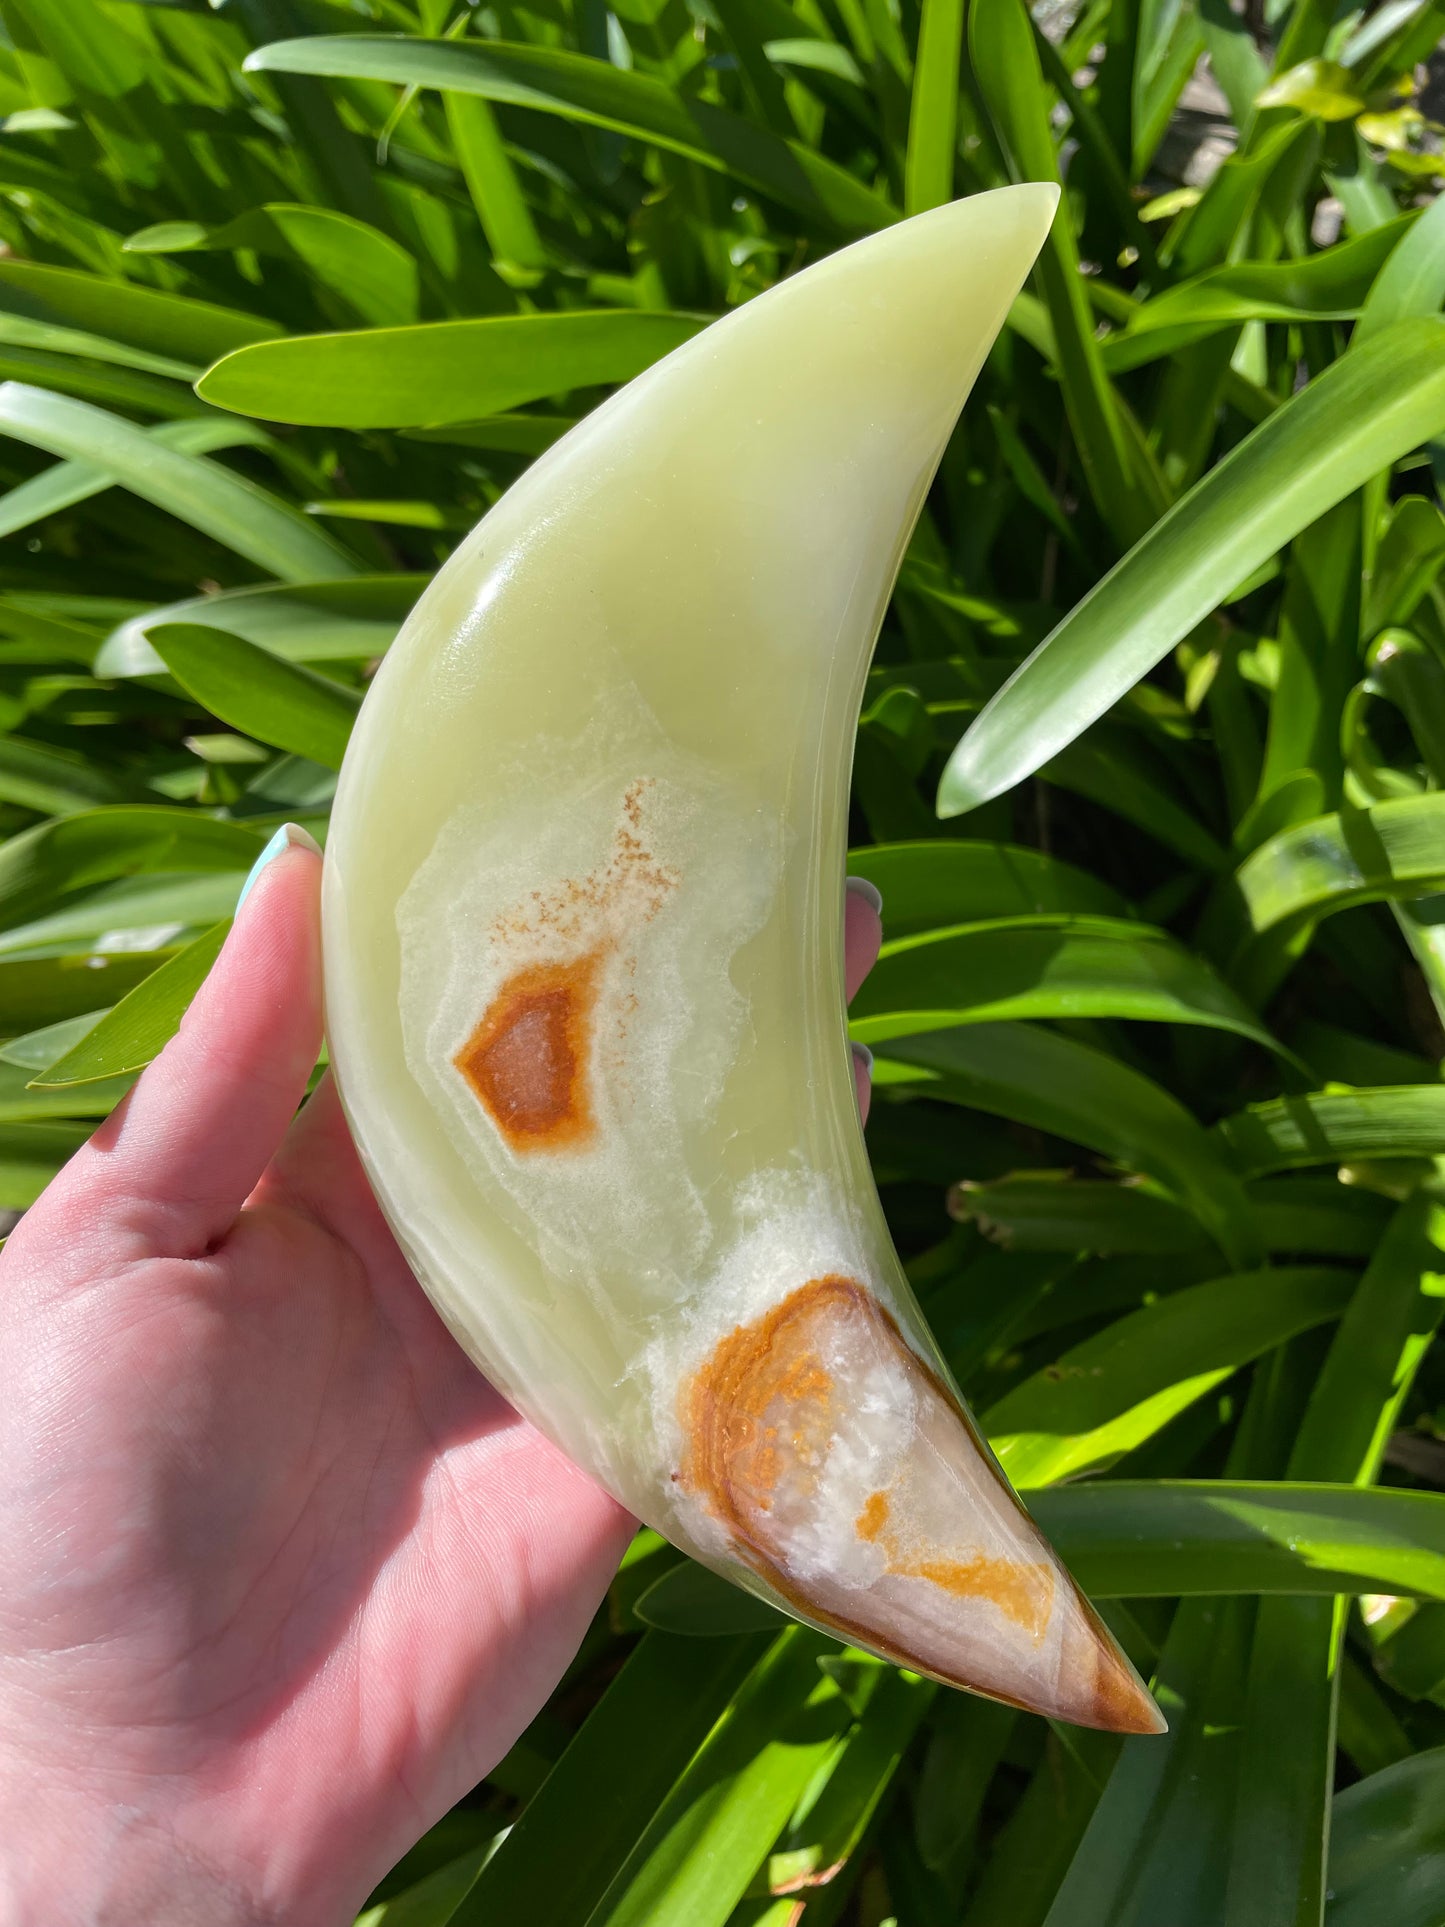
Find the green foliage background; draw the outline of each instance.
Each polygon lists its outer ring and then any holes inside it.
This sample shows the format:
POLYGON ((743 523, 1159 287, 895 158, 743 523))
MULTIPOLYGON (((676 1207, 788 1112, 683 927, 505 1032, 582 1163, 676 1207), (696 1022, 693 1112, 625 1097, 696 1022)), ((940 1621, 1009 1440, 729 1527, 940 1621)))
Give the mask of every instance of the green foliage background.
POLYGON ((1172 1723, 1168 1738, 1119 1742, 945 1692, 767 1616, 642 1533, 558 1695, 511 1755, 373 1897, 367 1927, 878 1927, 1428 1927, 1445 1921, 1445 1383, 1433 1335, 1445 1300, 1442 1047, 1445 1043, 1445 222, 1437 132, 1408 88, 1445 27, 1441 0, 1338 9, 1319 0, 1089 0, 1027 12, 1021 1, 787 0, 0 0, 0 1037, 0 1206, 22 1209, 168 1036, 219 945, 245 871, 277 822, 324 820, 359 692, 433 568, 524 466, 599 398, 720 312, 844 241, 957 194, 1067 170, 1064 211, 947 454, 881 640, 857 747, 854 867, 884 889, 890 944, 854 1015, 878 1056, 871 1153, 896 1236, 939 1338, 1017 1483, 1148 1674, 1172 1723), (1188 157, 1206 78, 1218 88, 1210 145, 1188 157))

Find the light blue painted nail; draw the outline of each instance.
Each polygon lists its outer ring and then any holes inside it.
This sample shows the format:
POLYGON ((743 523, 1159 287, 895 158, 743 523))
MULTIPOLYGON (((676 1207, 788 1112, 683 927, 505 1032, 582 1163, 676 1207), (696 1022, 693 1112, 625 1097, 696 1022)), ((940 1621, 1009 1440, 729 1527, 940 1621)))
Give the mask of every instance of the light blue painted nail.
POLYGON ((288 823, 279 828, 266 845, 249 872, 237 901, 236 910, 237 915, 261 875, 270 863, 291 847, 307 847, 319 853, 319 845, 301 826, 288 823))
POLYGON ((871 1076, 874 1063, 874 1054, 869 1047, 861 1043, 853 1042, 850 1047, 854 1057, 861 1065, 866 1075, 871 1076))
POLYGON ((844 882, 848 893, 856 896, 869 904, 881 920, 883 905, 883 900, 880 892, 874 884, 866 878, 849 875, 844 882))

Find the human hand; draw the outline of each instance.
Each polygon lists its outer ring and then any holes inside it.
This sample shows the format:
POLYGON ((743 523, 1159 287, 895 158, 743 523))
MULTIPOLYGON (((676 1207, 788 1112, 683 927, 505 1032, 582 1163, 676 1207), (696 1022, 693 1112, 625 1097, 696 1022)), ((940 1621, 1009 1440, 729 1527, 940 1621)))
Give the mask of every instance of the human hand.
MULTIPOLYGON (((0 1919, 57 1927, 344 1923, 410 1844, 494 1766, 537 1712, 576 1649, 634 1525, 630 1518, 503 1401, 459 1350, 416 1283, 366 1186, 329 1077, 293 1121, 321 1042, 319 858, 310 842, 277 842, 179 1033, 23 1220, 0 1258, 0 1919)), ((876 958, 881 929, 870 897, 850 889, 845 930, 849 996, 876 958)), ((861 1106, 867 1103, 867 1066, 854 1058, 861 1106)))

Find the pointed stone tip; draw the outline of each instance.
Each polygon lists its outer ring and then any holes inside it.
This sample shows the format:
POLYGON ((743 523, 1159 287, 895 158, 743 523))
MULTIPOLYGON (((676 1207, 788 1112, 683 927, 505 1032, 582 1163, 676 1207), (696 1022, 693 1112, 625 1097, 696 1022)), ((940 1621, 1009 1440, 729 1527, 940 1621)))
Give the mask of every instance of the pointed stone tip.
POLYGON ((1030 263, 1042 247, 1057 212, 1062 190, 1053 182, 1027 182, 996 188, 960 198, 915 215, 887 232, 897 234, 910 229, 921 229, 941 238, 951 230, 975 239, 987 234, 1007 237, 1030 263))
POLYGON ((734 1552, 796 1614, 946 1684, 1069 1723, 1125 1733, 1159 1733, 1165 1726, 1147 1689, 1112 1633, 1046 1545, 977 1435, 963 1405, 905 1340, 893 1316, 857 1277, 828 1272, 799 1286, 758 1317, 727 1332, 682 1387, 678 1411, 686 1444, 677 1489, 727 1533, 734 1552))
POLYGON ((1130 1668, 1128 1682, 1122 1682, 1100 1707, 1101 1716, 1097 1723, 1101 1729, 1129 1735, 1155 1736, 1168 1732, 1168 1724, 1154 1699, 1130 1668))
POLYGON ((1129 1735, 1158 1735, 1168 1730, 1163 1714, 1130 1660, 1092 1606, 1075 1587, 1075 1596, 1092 1638, 1092 1671, 1085 1662, 1079 1665, 1074 1694, 1067 1709, 1060 1708, 1061 1716, 1077 1724, 1129 1735))
POLYGON ((1010 221, 1029 239, 1034 252, 1041 248, 1056 215, 1062 191, 1057 183, 1036 181, 1010 185, 959 198, 938 209, 934 218, 955 216, 960 220, 978 221, 990 212, 990 205, 1008 213, 1010 221))
POLYGON ((1061 188, 1057 182, 1024 182, 998 191, 1011 197, 1015 203, 1021 216, 1027 214, 1038 220, 1041 229, 1040 242, 1052 224, 1061 198, 1061 188))

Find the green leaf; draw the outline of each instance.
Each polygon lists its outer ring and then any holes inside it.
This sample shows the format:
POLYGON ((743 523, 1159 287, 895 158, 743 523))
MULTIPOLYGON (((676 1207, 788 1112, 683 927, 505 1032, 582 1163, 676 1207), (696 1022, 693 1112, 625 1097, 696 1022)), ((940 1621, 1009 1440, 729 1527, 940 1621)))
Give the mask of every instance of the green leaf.
POLYGON ((1062 1136, 1150 1175, 1188 1207, 1240 1269, 1259 1261, 1259 1231, 1243 1190, 1199 1123, 1160 1086, 1112 1057, 1063 1036, 1022 1024, 987 1024, 900 1040, 882 1047, 875 1070, 879 1084, 917 1081, 920 1090, 1062 1136))
POLYGON ((1265 108, 1286 107, 1328 122, 1353 119, 1363 111, 1367 104, 1349 70, 1332 61, 1314 57, 1293 66, 1272 80, 1258 96, 1257 105, 1265 108))
POLYGON ((546 267, 545 251, 490 103, 478 95, 450 93, 444 97, 448 130, 456 157, 494 257, 526 269, 546 267))
POLYGON ((90 1125, 46 1121, 32 1123, 0 1124, 0 1209, 22 1211, 34 1203, 61 1166, 86 1142, 92 1131, 90 1125))
POLYGON ((943 1695, 934 1710, 927 1749, 923 1755, 914 1810, 915 1832, 921 1860, 931 1871, 938 1872, 967 1857, 974 1841, 984 1800, 1007 1744, 1019 1723, 1014 1709, 965 1694, 943 1695))
POLYGON ((6 0, 12 15, 17 15, 45 52, 79 89, 110 99, 118 99, 141 85, 146 75, 142 46, 113 15, 90 0, 6 0))
POLYGON ((1111 1325, 1036 1374, 983 1414, 984 1427, 1009 1478, 1021 1490, 1105 1467, 1132 1450, 1249 1361, 1300 1332, 1338 1315, 1348 1300, 1353 1274, 1326 1268, 1284 1267, 1224 1277, 1171 1295, 1111 1325))
POLYGON ((1084 797, 1134 824, 1196 868, 1211 873, 1229 868, 1229 852, 1200 820, 1198 809, 1179 799, 1151 770, 1143 745, 1130 741, 1130 731, 1105 722, 1049 760, 1039 772, 1042 779, 1084 797))
POLYGON ((1322 917, 1362 902, 1419 897, 1445 885, 1445 794, 1428 794, 1379 803, 1368 810, 1344 811, 1297 824, 1270 838, 1244 860, 1235 875, 1226 908, 1249 939, 1271 933, 1281 940, 1322 917))
POLYGON ((499 1838, 456 1857, 411 1886, 376 1906, 367 1908, 356 1920, 356 1927, 445 1927, 495 1849, 499 1838))
POLYGON ((849 871, 872 882, 884 898, 887 931, 892 938, 967 921, 1051 912, 1125 916, 1128 906, 1113 888, 1088 872, 1039 851, 1015 845, 934 839, 861 847, 849 852, 849 871))
POLYGON ((1282 1050, 1252 1012, 1205 965, 1164 932, 1151 926, 1117 919, 1048 915, 963 925, 885 943, 877 965, 852 1005, 852 1035, 870 1045, 895 1037, 944 1029, 951 1025, 1004 1019, 1106 1017, 1195 1024, 1230 1030, 1277 1052, 1282 1050))
POLYGON ((140 952, 83 952, 51 957, 11 957, 0 960, 0 1025, 17 1033, 28 1032, 116 1002, 169 956, 169 951, 159 948, 140 952))
MULTIPOLYGON (((1106 1480, 1069 1483, 1030 1492, 1029 1511, 1085 1591, 1097 1599, 1255 1594, 1314 1595, 1373 1592, 1445 1600, 1445 1497, 1437 1494, 1320 1481, 1106 1480)), ((638 1603, 641 1618, 698 1636, 720 1636, 743 1629, 777 1628, 779 1615, 729 1581, 687 1561, 654 1582, 638 1603)))
POLYGON ((599 1927, 722 1927, 804 1792, 852 1721, 849 1702, 817 1664, 830 1644, 808 1628, 793 1627, 779 1637, 737 1694, 653 1819, 590 1919, 599 1927))
MULTIPOLYGON (((367 223, 386 222, 386 206, 373 164, 338 111, 328 90, 309 80, 279 74, 270 83, 286 118, 286 132, 309 164, 301 177, 308 190, 314 179, 321 192, 317 197, 367 223)), ((291 0, 229 0, 228 7, 253 47, 294 33, 300 21, 291 0)))
POLYGON ((165 623, 149 626, 148 638, 178 682, 216 717, 244 733, 333 769, 339 769, 361 700, 354 691, 299 664, 282 661, 258 645, 216 628, 192 624, 165 623))
POLYGON ((769 1646, 764 1638, 688 1639, 653 1631, 644 1636, 452 1917, 449 1927, 487 1927, 501 1919, 582 1923, 592 1919, 604 1891, 696 1752, 769 1646), (630 1762, 626 1773, 615 1770, 619 1758, 630 1762))
MULTIPOLYGON (((1270 1600, 1262 1603, 1255 1631, 1241 1753, 1239 1799, 1229 1878, 1229 1916, 1244 1926, 1270 1927, 1292 1918, 1303 1927, 1322 1916, 1330 1795, 1333 1783, 1338 1662, 1344 1624, 1342 1601, 1270 1600)), ((1445 1306, 1445 1210, 1425 1191, 1402 1204, 1351 1299, 1316 1383, 1289 1455, 1288 1475, 1370 1481, 1377 1473, 1386 1442, 1445 1306)))
POLYGON ((778 1631, 786 1624, 776 1608, 688 1559, 654 1581, 637 1599, 632 1610, 643 1623, 673 1634, 713 1638, 751 1632, 778 1631))
POLYGON ((102 1010, 83 1013, 18 1037, 10 1038, 0 1049, 0 1062, 28 1070, 47 1068, 96 1026, 106 1012, 102 1010))
POLYGON ((1329 1893, 1324 1916, 1328 1927, 1440 1927, 1445 1880, 1445 1747, 1436 1747, 1376 1773, 1335 1795, 1329 1843, 1329 1893))
MULTIPOLYGON (((1408 496, 1396 504, 1376 549, 1361 626, 1363 635, 1375 636, 1383 627, 1409 622, 1445 565, 1445 516, 1437 505, 1419 496, 1408 496)), ((1377 668, 1382 650, 1386 658, 1399 649, 1425 656, 1425 646, 1409 636, 1378 640, 1370 655, 1370 668, 1377 668)), ((1445 677, 1445 664, 1437 656, 1433 657, 1436 674, 1445 677)))
POLYGON ((953 197, 964 0, 923 0, 918 36, 918 51, 914 74, 905 169, 904 210, 909 215, 945 204, 953 197))
POLYGON ((353 333, 307 336, 245 348, 215 364, 197 384, 197 392, 211 404, 269 420, 356 428, 418 426, 468 420, 576 389, 628 380, 697 333, 707 317, 629 310, 496 316, 353 333))
POLYGON ((287 504, 250 481, 205 458, 160 445, 140 427, 88 404, 17 382, 0 384, 0 432, 64 458, 89 462, 127 488, 282 579, 298 580, 347 573, 355 566, 345 551, 287 504))
POLYGON ((532 456, 542 453, 576 425, 576 418, 566 416, 518 412, 484 417, 473 421, 405 431, 405 439, 421 443, 434 442, 532 456))
POLYGON ((246 249, 295 261, 324 290, 370 326, 397 326, 416 321, 419 293, 417 261, 397 241, 366 222, 331 209, 272 201, 204 234, 201 240, 187 242, 187 247, 223 251, 246 249))
POLYGON ((69 355, 162 376, 190 384, 204 365, 127 346, 101 335, 0 311, 0 343, 22 348, 31 348, 57 355, 69 355))
POLYGON ((1407 216, 1298 261, 1252 262, 1216 268, 1168 288, 1132 311, 1127 328, 1105 342, 1104 363, 1114 373, 1141 366, 1219 331, 1252 320, 1344 319, 1359 313, 1391 250, 1402 247, 1415 219, 1407 216))
POLYGON ((0 800, 43 813, 72 811, 96 804, 119 802, 126 796, 127 787, 79 754, 13 735, 0 737, 0 800))
POLYGON ((354 76, 470 94, 631 134, 724 172, 825 226, 848 233, 870 232, 896 219, 896 210, 833 163, 707 102, 678 93, 662 80, 562 49, 489 41, 485 43, 341 34, 314 39, 289 41, 261 48, 246 61, 247 70, 354 76))
MULTIPOLYGON (((960 1182, 949 1194, 949 1208, 956 1217, 977 1224, 987 1237, 1011 1251, 1153 1256, 1207 1254, 1213 1245, 1200 1224, 1173 1201, 1135 1185, 1076 1180, 1064 1171, 1012 1175, 993 1182, 960 1182)), ((1266 1249, 1289 1254, 1313 1253, 1333 1258, 1371 1255, 1386 1215, 1385 1201, 1371 1193, 1345 1187, 1334 1180, 1285 1179, 1257 1181, 1246 1189, 1266 1249)))
POLYGON ((1083 732, 1257 568, 1307 525, 1377 472, 1445 427, 1445 322, 1402 321, 1336 363, 1256 429, 1183 498, 1076 607, 994 696, 952 754, 939 789, 939 814, 956 816, 1009 789, 1083 732))
POLYGON ((282 333, 277 324, 256 315, 69 269, 13 260, 0 260, 0 310, 59 328, 77 329, 183 363, 203 366, 234 349, 282 333))
POLYGON ((1249 1481, 1102 1480, 1032 1493, 1029 1510, 1087 1593, 1100 1598, 1224 1594, 1316 1594, 1379 1592, 1436 1599, 1445 1596, 1445 1499, 1442 1495, 1345 1484, 1249 1481))
POLYGON ((28 383, 100 405, 164 419, 201 417, 206 411, 187 385, 117 365, 114 357, 86 359, 71 352, 48 352, 42 349, 5 345, 0 333, 0 379, 28 383))
POLYGON ((1261 1102, 1222 1120, 1214 1129, 1240 1171, 1253 1175, 1319 1164, 1343 1164, 1379 1158, 1434 1157, 1445 1153, 1445 1086, 1406 1086, 1306 1094, 1261 1102))
MULTIPOLYGON (((26 1071, 7 1063, 0 1066, 0 1123, 19 1124, 44 1119, 103 1120, 133 1085, 133 1076, 126 1074, 109 1076, 81 1087, 55 1091, 29 1088, 26 1071)), ((93 1026, 105 1013, 90 1012, 49 1028, 54 1032, 78 1025, 93 1026)))
POLYGON ((176 954, 122 998, 79 1042, 31 1081, 32 1089, 51 1090, 106 1079, 146 1067, 175 1033, 191 1001, 215 961, 230 926, 229 920, 217 925, 176 954))
POLYGON ((123 244, 123 252, 148 253, 165 253, 185 251, 205 246, 210 231, 203 223, 189 220, 177 220, 154 223, 129 235, 123 244))
POLYGON ((1076 1181, 1065 1171, 1009 1175, 993 1182, 960 1181, 949 1194, 949 1211, 962 1221, 975 1223, 986 1236, 1009 1251, 1084 1252, 1109 1255, 1173 1255, 1210 1252, 1212 1244, 1200 1225, 1173 1201, 1131 1185, 1076 1181))
MULTIPOLYGON (((1107 379, 1080 270, 1078 250, 1066 205, 1056 217, 1035 271, 1052 321, 1059 372, 1073 435, 1097 508, 1123 542, 1138 538, 1162 505, 1137 473, 1121 419, 1121 403, 1107 379)), ((991 0, 970 10, 969 43, 973 72, 1009 158, 1014 180, 1058 181, 1059 164, 1050 121, 1050 101, 1043 79, 1031 19, 1020 0, 991 0)))
POLYGON ((102 884, 45 915, 8 928, 0 936, 0 955, 47 949, 101 951, 121 946, 142 950, 177 939, 187 930, 198 932, 232 913, 246 871, 240 868, 220 873, 154 877, 143 875, 102 884))
POLYGON ((166 677, 166 666, 147 638, 149 628, 165 622, 213 627, 257 644, 283 660, 310 663, 329 661, 362 663, 384 654, 428 581, 424 576, 400 574, 227 590, 146 611, 127 620, 109 634, 95 658, 94 674, 107 678, 166 677))
POLYGON ((1234 1761, 1238 1745, 1237 1711, 1243 1670, 1246 1611, 1240 1601, 1187 1599, 1175 1614, 1153 1683, 1153 1694, 1169 1722, 1168 1734, 1125 1741, 1047 1913, 1045 1927, 1174 1927, 1218 1927, 1222 1917, 1228 1831, 1234 1804, 1234 1761))
MULTIPOLYGON (((119 478, 87 461, 62 461, 0 496, 0 536, 11 534, 87 500, 117 484, 119 478)), ((222 418, 202 417, 162 423, 143 432, 161 445, 195 456, 238 446, 268 446, 271 438, 251 424, 222 418)))
MULTIPOLYGON (((188 810, 141 806, 123 806, 82 812, 36 826, 0 843, 0 926, 9 927, 49 906, 55 897, 117 878, 164 871, 248 871, 264 846, 265 837, 253 829, 188 810)), ((106 1000, 98 995, 87 1008, 106 1000)))
POLYGON ((1359 348, 1392 323, 1413 316, 1437 315, 1445 299, 1445 199, 1437 197, 1400 239, 1378 273, 1351 338, 1352 348, 1359 348))
POLYGON ((855 1683, 847 1694, 862 1717, 827 1758, 822 1774, 806 1789, 790 1823, 767 1858, 765 1873, 769 1894, 781 1896, 778 1927, 787 1927, 795 1895, 817 1895, 826 1903, 829 1887, 841 1882, 899 1770, 907 1747, 939 1691, 933 1683, 895 1668, 850 1657, 842 1662, 822 1662, 836 1679, 846 1665, 855 1683))

